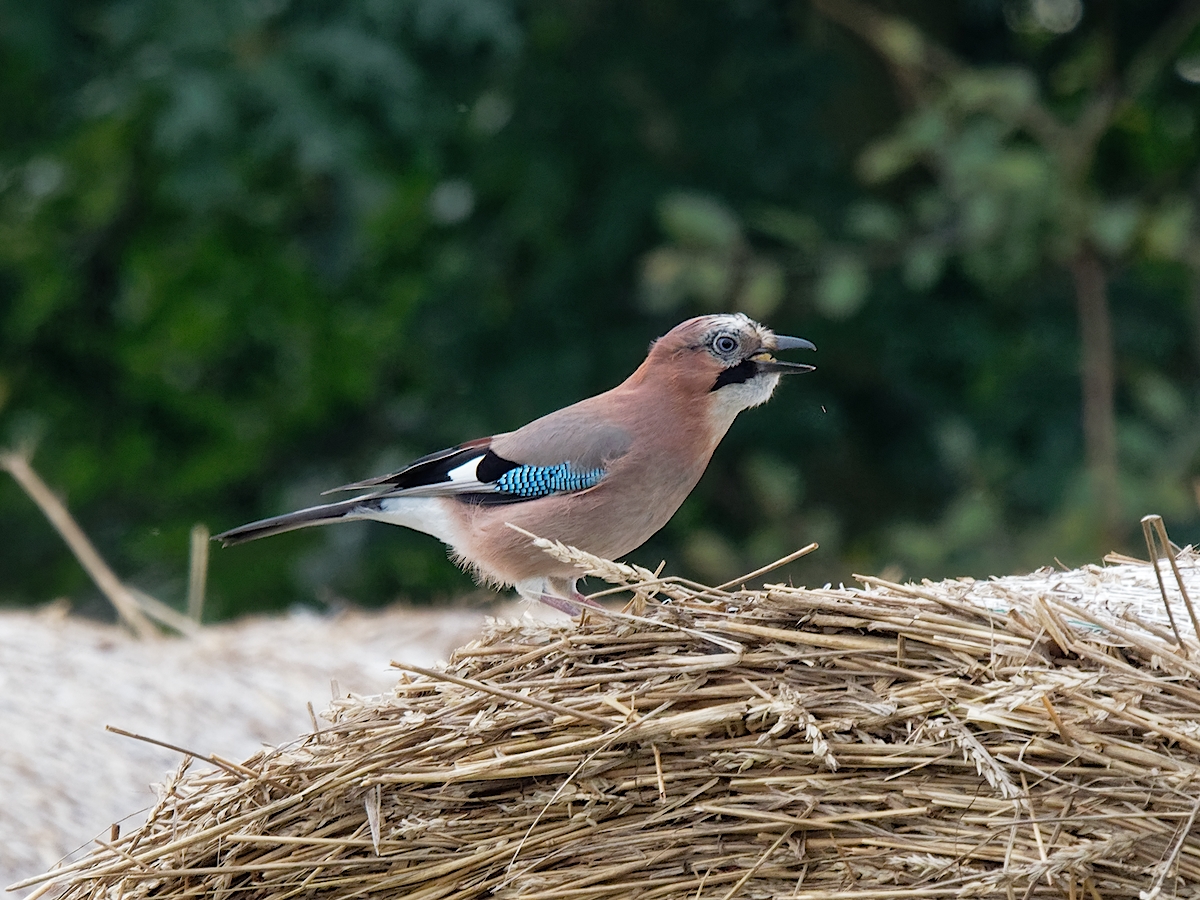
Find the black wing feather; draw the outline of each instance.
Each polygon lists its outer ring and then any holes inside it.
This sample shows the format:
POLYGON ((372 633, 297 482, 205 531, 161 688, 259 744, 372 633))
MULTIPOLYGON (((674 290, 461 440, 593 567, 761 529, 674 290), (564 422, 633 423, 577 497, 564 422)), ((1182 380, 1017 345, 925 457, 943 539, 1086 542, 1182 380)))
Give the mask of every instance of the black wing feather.
POLYGON ((509 470, 517 468, 519 464, 505 459, 496 454, 486 446, 459 446, 433 453, 418 459, 395 473, 347 485, 324 492, 329 493, 351 490, 376 489, 378 495, 451 482, 450 472, 477 459, 476 476, 480 482, 493 483, 509 470))

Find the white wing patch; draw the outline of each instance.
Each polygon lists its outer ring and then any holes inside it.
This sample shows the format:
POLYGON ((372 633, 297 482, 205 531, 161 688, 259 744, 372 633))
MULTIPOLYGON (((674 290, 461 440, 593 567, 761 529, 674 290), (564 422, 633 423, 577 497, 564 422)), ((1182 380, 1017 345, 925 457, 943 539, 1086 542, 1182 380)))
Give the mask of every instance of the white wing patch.
POLYGON ((464 487, 484 489, 491 489, 493 485, 485 485, 479 481, 477 471, 480 463, 484 457, 479 456, 464 463, 446 473, 450 484, 456 485, 456 491, 464 487))

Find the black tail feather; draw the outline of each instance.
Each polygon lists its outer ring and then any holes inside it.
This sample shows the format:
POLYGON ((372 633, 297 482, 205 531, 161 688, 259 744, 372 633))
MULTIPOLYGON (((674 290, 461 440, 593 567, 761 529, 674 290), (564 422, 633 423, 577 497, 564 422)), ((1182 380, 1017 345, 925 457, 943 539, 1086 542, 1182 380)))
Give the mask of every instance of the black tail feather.
POLYGON ((309 508, 261 520, 234 528, 214 536, 213 540, 219 541, 226 547, 269 536, 301 528, 325 524, 341 520, 354 510, 364 505, 361 497, 309 508))

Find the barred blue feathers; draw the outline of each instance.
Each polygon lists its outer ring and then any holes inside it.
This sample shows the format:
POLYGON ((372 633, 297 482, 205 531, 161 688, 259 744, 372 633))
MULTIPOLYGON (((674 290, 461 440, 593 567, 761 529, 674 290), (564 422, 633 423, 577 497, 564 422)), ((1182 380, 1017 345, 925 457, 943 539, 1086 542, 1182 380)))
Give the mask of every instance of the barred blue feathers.
POLYGON ((604 470, 599 468, 583 471, 575 471, 568 462, 551 466, 520 465, 507 471, 494 482, 499 491, 527 499, 533 499, 561 492, 584 490, 597 484, 604 475, 604 470))

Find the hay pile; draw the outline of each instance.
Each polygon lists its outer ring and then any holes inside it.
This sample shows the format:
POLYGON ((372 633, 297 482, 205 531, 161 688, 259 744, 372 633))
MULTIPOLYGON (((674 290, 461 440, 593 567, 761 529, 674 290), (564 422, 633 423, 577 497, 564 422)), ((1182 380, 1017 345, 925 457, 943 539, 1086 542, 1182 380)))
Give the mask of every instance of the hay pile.
MULTIPOLYGON (((200 751, 215 751, 237 760, 311 728, 307 702, 321 709, 329 702, 332 678, 344 690, 367 694, 389 690, 397 679, 387 660, 400 658, 432 665, 480 634, 486 618, 482 610, 393 607, 385 611, 345 611, 323 616, 298 609, 286 615, 205 626, 184 639, 139 640, 125 628, 68 615, 64 604, 36 610, 0 609, 0 898, 6 885, 44 870, 115 821, 134 814, 122 827, 137 825, 156 798, 148 785, 179 764, 178 752, 104 732, 108 724, 200 751)), ((497 613, 520 616, 521 606, 515 602, 497 613)), ((547 607, 547 617, 564 618, 547 607)))
MULTIPOLYGON (((147 824, 53 875, 68 897, 402 897, 421 900, 499 896, 539 900, 607 898, 1062 897, 1200 896, 1200 684, 1200 647, 1193 634, 1178 649, 1170 631, 1131 612, 1081 604, 1082 586, 1103 584, 1105 571, 1158 596, 1152 567, 1132 564, 1023 579, 900 586, 868 579, 864 589, 721 591, 656 580, 646 571, 577 557, 609 581, 637 584, 634 613, 595 613, 563 626, 496 624, 486 637, 460 650, 445 673, 409 668, 391 695, 343 698, 326 714, 328 724, 296 744, 199 773, 185 765, 165 786, 147 824)), ((1187 579, 1200 573, 1196 556, 1179 560, 1187 579)))

